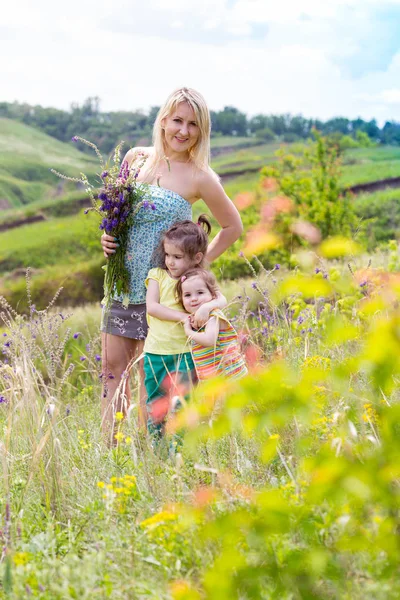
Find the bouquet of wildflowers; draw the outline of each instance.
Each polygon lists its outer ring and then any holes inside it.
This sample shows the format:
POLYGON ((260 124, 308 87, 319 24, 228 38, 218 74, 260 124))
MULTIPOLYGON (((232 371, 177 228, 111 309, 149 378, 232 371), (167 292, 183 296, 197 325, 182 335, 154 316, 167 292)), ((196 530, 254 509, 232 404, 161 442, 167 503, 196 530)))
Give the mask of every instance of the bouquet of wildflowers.
POLYGON ((143 152, 138 152, 135 162, 136 166, 131 170, 125 160, 120 166, 120 157, 123 141, 115 149, 112 165, 105 164, 102 156, 96 145, 78 136, 73 136, 72 141, 80 141, 93 149, 98 157, 102 171, 100 175, 101 187, 97 190, 88 180, 87 176, 82 173, 80 178, 69 177, 51 169, 54 174, 63 179, 82 183, 92 202, 92 207, 84 211, 86 215, 92 209, 102 217, 99 228, 108 234, 117 238, 119 246, 114 254, 110 255, 104 268, 105 272, 104 285, 104 302, 106 309, 110 308, 113 294, 123 295, 123 304, 127 306, 129 299, 129 282, 128 273, 125 263, 125 256, 127 247, 129 230, 137 213, 141 207, 156 209, 154 205, 145 200, 147 186, 136 182, 138 175, 147 158, 143 152))

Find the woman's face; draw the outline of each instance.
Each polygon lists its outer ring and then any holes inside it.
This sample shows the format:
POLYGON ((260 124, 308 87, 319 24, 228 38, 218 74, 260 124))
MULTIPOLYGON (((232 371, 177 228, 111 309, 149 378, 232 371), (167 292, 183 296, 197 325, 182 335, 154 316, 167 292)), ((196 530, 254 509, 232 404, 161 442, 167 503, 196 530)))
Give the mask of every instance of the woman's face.
POLYGON ((183 155, 188 155, 189 151, 198 141, 200 134, 199 128, 194 111, 187 102, 181 102, 171 114, 161 122, 165 132, 165 141, 167 146, 173 151, 183 155))

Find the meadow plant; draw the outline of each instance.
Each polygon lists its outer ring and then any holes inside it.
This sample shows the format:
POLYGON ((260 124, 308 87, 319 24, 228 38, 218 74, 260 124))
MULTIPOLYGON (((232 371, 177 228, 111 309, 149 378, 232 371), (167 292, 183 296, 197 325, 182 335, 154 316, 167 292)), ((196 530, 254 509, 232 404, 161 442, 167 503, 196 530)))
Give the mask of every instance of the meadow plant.
POLYGON ((318 251, 302 254, 291 272, 277 264, 269 270, 256 260, 251 261, 252 277, 243 283, 230 307, 243 342, 250 369, 249 375, 238 381, 213 380, 198 386, 189 402, 167 422, 170 432, 180 430, 183 442, 176 456, 168 456, 168 436, 165 445, 155 446, 136 429, 135 409, 117 417, 117 447, 109 449, 102 442, 97 402, 100 392, 97 335, 84 327, 86 313, 61 319, 55 306, 22 318, 3 303, 5 355, 0 366, 0 422, 3 432, 0 506, 3 518, 0 575, 5 598, 147 598, 200 599, 306 598, 393 599, 399 596, 399 401, 400 364, 398 275, 371 267, 359 268, 351 256, 344 260, 337 243, 338 259, 326 258, 318 251), (70 334, 62 352, 59 347, 69 324, 70 334), (72 361, 76 368, 61 384, 72 361))

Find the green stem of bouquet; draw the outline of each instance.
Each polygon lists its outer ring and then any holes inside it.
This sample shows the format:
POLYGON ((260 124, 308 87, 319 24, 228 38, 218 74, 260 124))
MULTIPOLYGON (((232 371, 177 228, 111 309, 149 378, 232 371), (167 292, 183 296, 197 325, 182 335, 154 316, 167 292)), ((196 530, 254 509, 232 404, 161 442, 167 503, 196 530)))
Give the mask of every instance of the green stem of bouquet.
MULTIPOLYGON (((129 293, 129 274, 125 262, 125 258, 127 249, 129 228, 125 228, 118 234, 118 239, 119 247, 115 253, 109 256, 105 267, 104 288, 104 301, 105 309, 109 310, 111 306, 112 300, 114 294, 121 295, 127 297, 129 293)), ((137 213, 143 205, 144 201, 140 201, 130 215, 131 224, 137 213)))

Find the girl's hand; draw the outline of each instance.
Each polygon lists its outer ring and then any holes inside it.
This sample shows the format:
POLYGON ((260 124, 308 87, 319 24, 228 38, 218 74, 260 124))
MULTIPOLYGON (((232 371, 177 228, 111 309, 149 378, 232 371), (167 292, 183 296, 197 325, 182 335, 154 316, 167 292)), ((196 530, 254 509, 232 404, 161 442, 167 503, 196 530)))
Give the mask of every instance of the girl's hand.
POLYGON ((115 253, 117 247, 118 249, 119 245, 114 237, 105 233, 103 233, 101 237, 101 243, 104 255, 107 258, 111 255, 115 253))
POLYGON ((209 319, 210 313, 212 309, 206 304, 202 304, 197 310, 191 317, 191 323, 195 329, 200 329, 206 324, 209 319))
POLYGON ((193 333, 192 324, 191 326, 190 317, 188 315, 183 324, 184 326, 184 330, 187 337, 191 337, 193 333))

